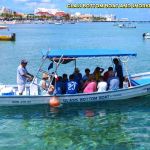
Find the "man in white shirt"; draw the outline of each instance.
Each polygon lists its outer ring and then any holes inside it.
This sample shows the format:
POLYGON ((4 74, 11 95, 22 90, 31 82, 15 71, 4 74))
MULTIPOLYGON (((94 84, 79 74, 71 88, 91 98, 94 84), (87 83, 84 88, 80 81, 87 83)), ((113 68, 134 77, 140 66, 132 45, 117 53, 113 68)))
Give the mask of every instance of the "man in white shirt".
POLYGON ((17 79, 18 89, 19 95, 22 95, 24 90, 25 90, 25 86, 27 79, 30 81, 34 80, 33 79, 33 75, 32 75, 29 73, 28 72, 26 68, 27 64, 27 61, 26 60, 22 60, 20 64, 17 69, 17 79))

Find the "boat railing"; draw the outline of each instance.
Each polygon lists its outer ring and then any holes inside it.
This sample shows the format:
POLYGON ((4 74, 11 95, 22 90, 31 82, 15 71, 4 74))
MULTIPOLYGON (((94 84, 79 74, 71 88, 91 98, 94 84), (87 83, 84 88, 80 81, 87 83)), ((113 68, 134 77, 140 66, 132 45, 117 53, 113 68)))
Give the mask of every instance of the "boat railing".
POLYGON ((42 58, 42 62, 38 70, 36 75, 31 84, 35 85, 37 88, 42 88, 42 86, 38 84, 36 80, 34 79, 40 79, 40 80, 42 79, 40 75, 38 74, 42 73, 46 73, 47 74, 49 79, 48 80, 48 90, 52 84, 53 80, 55 79, 57 75, 57 71, 59 67, 63 60, 63 54, 59 59, 58 57, 58 61, 55 61, 55 59, 50 60, 51 61, 52 61, 49 66, 52 65, 49 69, 49 67, 48 68, 47 72, 44 68, 43 70, 43 67, 46 61, 47 60, 48 60, 50 59, 47 59, 48 54, 51 52, 49 51, 47 51, 46 55, 42 58), (51 73, 48 71, 52 68, 51 67, 53 68, 53 62, 55 65, 55 69, 53 73, 51 73))

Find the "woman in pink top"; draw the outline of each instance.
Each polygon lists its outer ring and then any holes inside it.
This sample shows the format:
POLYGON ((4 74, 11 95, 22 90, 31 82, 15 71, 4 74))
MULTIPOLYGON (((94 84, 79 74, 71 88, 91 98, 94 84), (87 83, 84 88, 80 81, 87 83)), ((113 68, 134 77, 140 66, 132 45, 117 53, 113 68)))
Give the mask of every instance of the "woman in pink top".
POLYGON ((93 75, 90 75, 89 80, 89 82, 86 86, 83 92, 86 93, 90 93, 98 91, 97 90, 97 84, 95 80, 93 75))

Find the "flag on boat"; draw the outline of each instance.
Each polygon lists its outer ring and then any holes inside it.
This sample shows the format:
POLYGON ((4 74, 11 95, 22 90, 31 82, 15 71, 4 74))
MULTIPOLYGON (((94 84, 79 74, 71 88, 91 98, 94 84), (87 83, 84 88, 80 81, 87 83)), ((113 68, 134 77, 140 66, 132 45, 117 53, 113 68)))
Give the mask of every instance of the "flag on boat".
POLYGON ((53 68, 53 63, 52 61, 48 67, 48 71, 53 68))

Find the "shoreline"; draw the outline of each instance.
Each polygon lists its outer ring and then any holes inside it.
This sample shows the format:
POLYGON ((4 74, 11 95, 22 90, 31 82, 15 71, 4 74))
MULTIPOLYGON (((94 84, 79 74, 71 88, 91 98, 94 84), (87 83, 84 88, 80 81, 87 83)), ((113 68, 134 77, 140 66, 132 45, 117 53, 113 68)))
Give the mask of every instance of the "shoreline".
POLYGON ((9 21, 3 20, 5 21, 1 20, 0 23, 1 25, 18 24, 58 24, 56 23, 65 24, 65 23, 68 24, 83 23, 118 23, 125 22, 129 23, 127 22, 134 23, 150 23, 150 21, 120 21, 122 20, 118 21, 119 20, 113 21, 80 21, 82 20, 74 21, 71 20, 67 21, 59 20, 60 21, 56 20, 18 20, 20 21, 16 20, 9 21))

